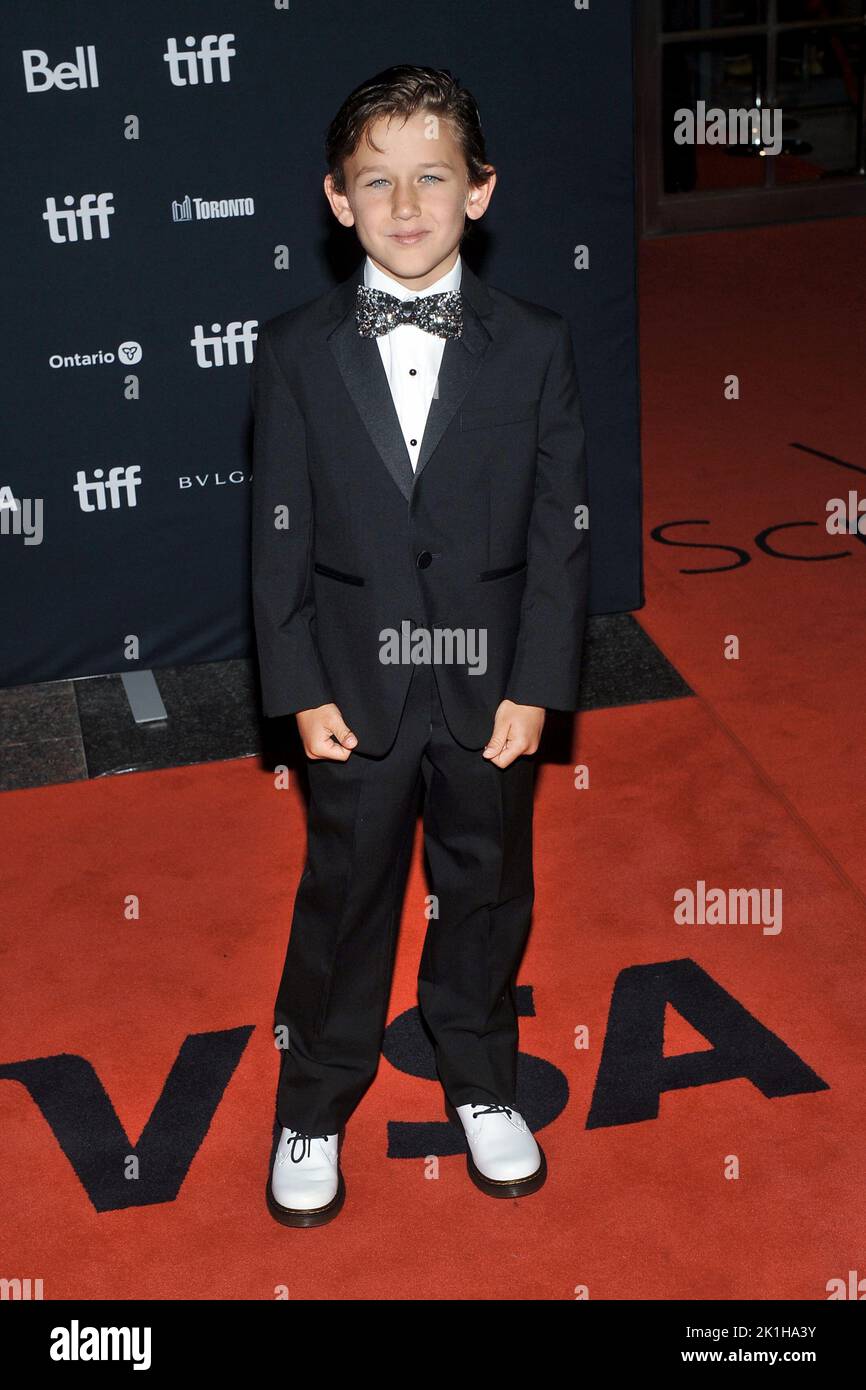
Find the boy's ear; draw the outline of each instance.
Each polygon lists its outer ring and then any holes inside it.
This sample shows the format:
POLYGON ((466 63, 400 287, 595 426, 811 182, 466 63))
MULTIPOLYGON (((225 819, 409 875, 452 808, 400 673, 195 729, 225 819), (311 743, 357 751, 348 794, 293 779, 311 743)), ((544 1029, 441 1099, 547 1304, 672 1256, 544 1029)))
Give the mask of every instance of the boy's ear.
POLYGON ((465 211, 465 216, 471 220, 476 220, 483 216, 489 204, 497 179, 495 169, 491 166, 486 166, 490 172, 490 176, 485 183, 477 185, 471 185, 465 211))
POLYGON ((336 191, 334 187, 332 175, 329 173, 325 176, 323 185, 325 194, 333 213, 341 225, 348 227, 353 225, 355 220, 347 196, 336 191))

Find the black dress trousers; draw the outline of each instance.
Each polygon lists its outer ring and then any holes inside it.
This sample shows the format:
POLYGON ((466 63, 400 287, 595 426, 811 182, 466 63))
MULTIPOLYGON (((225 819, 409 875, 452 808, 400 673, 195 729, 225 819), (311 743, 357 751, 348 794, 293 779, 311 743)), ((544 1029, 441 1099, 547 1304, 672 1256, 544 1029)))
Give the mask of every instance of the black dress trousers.
POLYGON ((423 830, 434 898, 418 974, 418 1005, 434 1040, 437 1070, 447 1096, 455 1106, 470 1102, 515 1104, 518 1039, 515 982, 530 926, 533 899, 532 826, 535 756, 523 756, 504 769, 454 741, 444 717, 432 665, 415 665, 397 736, 387 755, 376 758, 354 751, 347 761, 309 760, 308 854, 297 892, 288 947, 274 1011, 281 1053, 276 1115, 281 1125, 316 1135, 338 1133, 376 1075, 386 1021, 397 938, 420 794, 423 787, 423 830))

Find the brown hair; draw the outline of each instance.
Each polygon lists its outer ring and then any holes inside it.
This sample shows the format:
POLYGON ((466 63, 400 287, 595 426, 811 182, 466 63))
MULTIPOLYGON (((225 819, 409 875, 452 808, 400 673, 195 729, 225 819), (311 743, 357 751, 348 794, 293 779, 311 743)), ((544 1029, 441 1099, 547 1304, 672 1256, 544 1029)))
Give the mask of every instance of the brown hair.
POLYGON ((489 172, 485 170, 485 145, 478 108, 472 94, 447 70, 403 64, 390 67, 363 82, 345 100, 327 130, 325 144, 326 159, 336 192, 346 194, 343 161, 355 152, 372 122, 380 118, 396 115, 408 118, 419 110, 429 111, 448 121, 467 164, 469 184, 477 187, 488 182, 489 172))

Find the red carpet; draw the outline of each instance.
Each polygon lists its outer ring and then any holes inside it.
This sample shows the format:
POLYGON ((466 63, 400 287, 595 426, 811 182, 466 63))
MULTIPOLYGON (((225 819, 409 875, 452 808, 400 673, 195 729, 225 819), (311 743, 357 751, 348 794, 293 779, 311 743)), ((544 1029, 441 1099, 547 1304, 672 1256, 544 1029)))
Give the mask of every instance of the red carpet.
POLYGON ((864 468, 863 293, 858 267, 864 227, 854 220, 654 242, 643 249, 642 327, 647 605, 638 618, 696 691, 696 697, 583 714, 573 760, 589 765, 590 789, 575 790, 570 765, 545 764, 539 776, 536 821, 537 902, 533 932, 520 975, 525 1109, 549 1156, 549 1183, 524 1201, 492 1202, 470 1185, 435 1083, 400 1069, 415 1001, 414 978, 425 928, 419 840, 407 897, 385 1051, 376 1082, 349 1123, 344 1153, 347 1205, 333 1225, 310 1232, 278 1228, 263 1206, 277 1066, 269 1026, 305 842, 300 790, 277 791, 254 759, 118 777, 3 796, 4 904, 2 947, 7 997, 0 1050, 0 1175, 5 1277, 42 1277, 46 1298, 273 1299, 283 1287, 291 1299, 575 1299, 826 1299, 828 1282, 862 1265, 864 904, 862 719, 863 542, 821 533, 826 499, 858 486, 860 475, 788 447, 795 440, 864 468), (677 925, 673 894, 702 880, 709 887, 782 889, 782 931, 767 935, 760 924, 677 925), (746 550, 750 562, 715 574, 679 572, 735 561, 731 551, 680 549, 651 540, 652 529, 688 519, 666 536, 746 550), (847 558, 807 563, 764 554, 754 536, 784 522, 814 522, 770 537, 776 548, 809 555, 847 548, 847 558), (723 400, 725 374, 740 375, 740 401, 723 400), (739 636, 740 660, 724 660, 725 640, 739 636))

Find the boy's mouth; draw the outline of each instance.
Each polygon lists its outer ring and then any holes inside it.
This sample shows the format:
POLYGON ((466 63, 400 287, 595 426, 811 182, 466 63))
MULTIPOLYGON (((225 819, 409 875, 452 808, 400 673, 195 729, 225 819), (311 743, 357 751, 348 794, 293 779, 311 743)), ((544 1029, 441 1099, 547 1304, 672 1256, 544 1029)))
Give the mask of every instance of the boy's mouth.
POLYGON ((416 244, 428 234, 426 230, 422 230, 417 232, 402 234, 390 234, 391 239, 397 242, 398 244, 407 246, 416 244))

